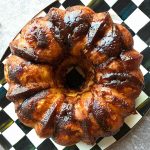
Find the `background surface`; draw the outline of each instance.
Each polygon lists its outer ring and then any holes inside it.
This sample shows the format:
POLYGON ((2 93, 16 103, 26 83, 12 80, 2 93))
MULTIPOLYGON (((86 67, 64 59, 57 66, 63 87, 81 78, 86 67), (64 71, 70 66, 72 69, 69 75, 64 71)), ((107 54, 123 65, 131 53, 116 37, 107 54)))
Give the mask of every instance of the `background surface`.
MULTIPOLYGON (((20 30, 29 20, 41 10, 47 6, 53 0, 1 0, 0 3, 0 58, 1 58, 7 48, 9 43, 20 30)), ((110 150, 149 150, 150 148, 150 112, 148 112, 138 124, 132 129, 130 133, 119 141, 112 145, 109 149, 110 150)), ((0 146, 0 150, 3 148, 1 147, 0 146)), ((141 1, 139 0, 134 0, 137 1, 141 1)))

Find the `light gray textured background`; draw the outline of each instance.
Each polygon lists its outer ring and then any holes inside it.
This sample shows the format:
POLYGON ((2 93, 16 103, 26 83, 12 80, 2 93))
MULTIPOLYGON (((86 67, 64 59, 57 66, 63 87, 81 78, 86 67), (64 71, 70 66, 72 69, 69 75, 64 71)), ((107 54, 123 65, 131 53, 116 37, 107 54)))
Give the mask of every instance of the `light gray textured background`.
MULTIPOLYGON (((9 43, 20 30, 27 22, 41 10, 47 6, 52 0, 0 0, 0 58, 1 58, 3 54, 5 49, 7 48, 9 43)), ((109 149, 110 150, 150 150, 150 110, 145 117, 134 127, 130 133, 119 141, 112 145, 109 149)), ((3 148, 0 145, 0 150, 3 148)))

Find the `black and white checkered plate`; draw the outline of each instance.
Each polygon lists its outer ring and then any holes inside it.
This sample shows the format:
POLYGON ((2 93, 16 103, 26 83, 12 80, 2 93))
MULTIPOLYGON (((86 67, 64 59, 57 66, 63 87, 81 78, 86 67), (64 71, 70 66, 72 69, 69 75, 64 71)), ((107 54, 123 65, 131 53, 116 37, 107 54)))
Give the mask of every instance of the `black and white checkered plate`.
POLYGON ((144 55, 144 58, 141 66, 140 67, 143 73, 145 81, 145 86, 139 97, 136 100, 136 108, 137 114, 128 116, 125 120, 123 127, 121 129, 116 135, 99 139, 94 145, 87 145, 82 142, 77 143, 77 144, 70 147, 65 147, 57 144, 50 139, 40 139, 36 134, 34 130, 23 125, 18 119, 15 113, 13 103, 7 100, 5 96, 8 88, 8 84, 5 81, 3 72, 4 68, 5 58, 10 55, 9 46, 0 64, 0 143, 5 149, 18 150, 32 150, 36 149, 41 150, 48 150, 46 149, 53 150, 101 150, 105 149, 115 142, 117 141, 131 130, 143 116, 147 112, 150 107, 150 72, 149 74, 150 68, 150 0, 62 0, 56 1, 50 5, 37 15, 40 16, 45 16, 48 11, 51 7, 57 7, 63 9, 69 6, 78 5, 87 5, 95 11, 95 12, 108 11, 113 18, 114 22, 123 24, 125 26, 129 29, 133 36, 134 42, 134 48, 144 55))

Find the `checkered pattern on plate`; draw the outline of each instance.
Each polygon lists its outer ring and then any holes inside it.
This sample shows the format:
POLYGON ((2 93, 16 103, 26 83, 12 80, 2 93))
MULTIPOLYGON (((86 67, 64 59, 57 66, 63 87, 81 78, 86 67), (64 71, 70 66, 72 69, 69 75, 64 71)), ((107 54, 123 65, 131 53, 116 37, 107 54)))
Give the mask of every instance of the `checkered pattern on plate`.
POLYGON ((115 142, 117 141, 131 130, 143 116, 147 112, 150 107, 150 72, 149 74, 150 68, 150 6, 150 0, 126 0, 122 1, 118 0, 59 0, 50 5, 36 16, 45 16, 48 11, 51 7, 55 7, 59 8, 64 9, 69 6, 78 5, 83 5, 88 6, 94 10, 95 12, 108 11, 113 18, 114 22, 123 24, 124 26, 128 28, 132 35, 134 39, 134 48, 144 55, 144 58, 140 67, 144 76, 145 82, 145 86, 139 97, 136 100, 136 108, 137 114, 128 116, 125 120, 124 124, 120 130, 116 135, 108 137, 98 139, 94 145, 87 145, 81 141, 75 145, 69 147, 61 146, 56 143, 51 139, 40 139, 36 134, 34 130, 30 128, 23 125, 18 119, 16 113, 15 115, 14 107, 13 103, 7 100, 5 96, 9 85, 5 82, 3 70, 4 70, 5 58, 10 55, 9 46, 0 63, 0 143, 5 149, 18 150, 32 150, 36 149, 41 150, 48 150, 46 149, 55 150, 101 150, 105 149, 115 142))

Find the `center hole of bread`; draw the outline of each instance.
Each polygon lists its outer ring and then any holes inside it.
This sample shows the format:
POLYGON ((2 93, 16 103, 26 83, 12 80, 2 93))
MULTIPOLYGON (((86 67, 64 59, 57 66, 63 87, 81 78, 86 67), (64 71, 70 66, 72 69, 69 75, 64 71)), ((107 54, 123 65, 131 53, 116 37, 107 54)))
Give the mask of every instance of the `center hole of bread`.
POLYGON ((80 88, 83 84, 85 81, 85 75, 83 71, 80 67, 76 66, 73 66, 69 68, 68 69, 66 73, 65 80, 65 87, 71 89, 75 90, 80 89, 80 88))

